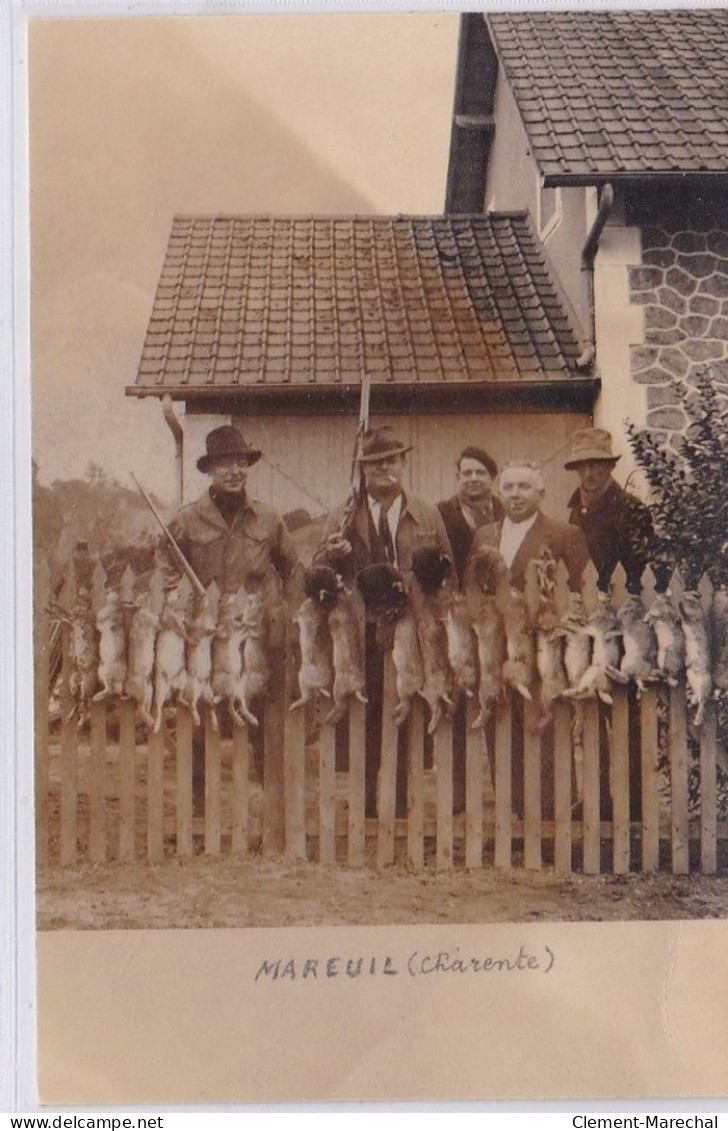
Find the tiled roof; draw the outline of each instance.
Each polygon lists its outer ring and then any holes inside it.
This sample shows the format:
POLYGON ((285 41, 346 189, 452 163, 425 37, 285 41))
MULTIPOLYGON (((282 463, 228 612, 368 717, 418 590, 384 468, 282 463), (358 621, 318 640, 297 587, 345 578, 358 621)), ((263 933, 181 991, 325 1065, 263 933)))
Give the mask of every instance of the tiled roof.
POLYGON ((375 383, 422 383, 538 380, 572 378, 578 348, 525 213, 468 217, 318 218, 176 217, 152 310, 133 394, 189 391, 193 397, 222 387, 325 386, 357 384, 367 372, 375 383))
POLYGON ((517 100, 535 159, 546 180, 601 179, 622 175, 728 172, 728 9, 711 8, 679 10, 499 13, 486 15, 499 57, 517 100))

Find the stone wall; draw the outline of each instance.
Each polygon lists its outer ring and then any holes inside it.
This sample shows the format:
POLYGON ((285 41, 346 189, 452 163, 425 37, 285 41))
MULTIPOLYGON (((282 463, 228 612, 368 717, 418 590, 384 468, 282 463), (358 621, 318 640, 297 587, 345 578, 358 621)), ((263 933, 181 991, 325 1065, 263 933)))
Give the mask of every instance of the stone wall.
POLYGON ((630 302, 644 309, 644 342, 630 349, 632 379, 647 389, 647 427, 664 434, 665 441, 674 443, 688 423, 673 384, 674 379, 694 386, 695 375, 709 367, 718 382, 728 390, 728 225, 718 226, 714 217, 681 216, 664 216, 662 223, 642 225, 642 264, 628 268, 630 302))

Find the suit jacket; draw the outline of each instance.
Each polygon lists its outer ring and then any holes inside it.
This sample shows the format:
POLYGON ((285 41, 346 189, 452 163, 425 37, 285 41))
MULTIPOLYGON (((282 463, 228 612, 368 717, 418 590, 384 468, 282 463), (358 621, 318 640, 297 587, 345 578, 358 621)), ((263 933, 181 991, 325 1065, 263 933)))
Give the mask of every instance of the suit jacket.
MULTIPOLYGON (((405 495, 396 536, 396 545, 398 568, 407 581, 411 576, 412 553, 416 548, 428 546, 435 547, 445 553, 453 560, 453 553, 442 518, 436 507, 417 497, 405 495)), ((346 536, 352 547, 352 552, 341 562, 335 563, 347 581, 351 581, 360 570, 375 560, 371 539, 370 517, 366 498, 358 500, 350 520, 346 536)), ((345 512, 346 504, 342 504, 329 514, 322 536, 322 540, 313 557, 314 564, 330 564, 326 543, 328 537, 339 529, 345 512)))
MULTIPOLYGON (((569 589, 573 592, 580 592, 584 568, 590 559, 584 535, 577 527, 557 522, 539 511, 536 520, 527 533, 517 552, 510 569, 511 586, 522 591, 525 586, 525 575, 529 562, 540 554, 545 547, 549 548, 556 559, 563 561, 567 569, 569 589)), ((502 525, 501 521, 491 525, 482 527, 475 532, 471 553, 484 544, 499 548, 502 525)))
POLYGON ((653 533, 651 515, 648 507, 613 480, 593 506, 587 509, 582 507, 579 488, 569 499, 570 523, 582 530, 597 571, 599 589, 606 592, 616 565, 621 563, 625 571, 628 592, 641 593, 641 577, 649 561, 653 533))
MULTIPOLYGON (((455 495, 449 499, 438 502, 437 508, 441 514, 452 549, 457 573, 460 584, 462 585, 464 574, 475 532, 465 517, 459 497, 455 495)), ((498 500, 493 498, 491 508, 491 523, 501 519, 503 513, 502 508, 498 500)))

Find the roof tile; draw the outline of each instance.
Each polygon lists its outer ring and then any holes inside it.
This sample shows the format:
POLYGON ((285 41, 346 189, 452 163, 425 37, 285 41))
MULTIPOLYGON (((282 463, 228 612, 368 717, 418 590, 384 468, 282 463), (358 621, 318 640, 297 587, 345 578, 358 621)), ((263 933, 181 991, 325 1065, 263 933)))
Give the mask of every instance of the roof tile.
POLYGON ((515 94, 535 158, 542 172, 557 179, 644 172, 670 173, 694 170, 715 173, 728 173, 728 132, 725 127, 728 80, 728 8, 715 7, 671 10, 489 13, 486 17, 501 62, 515 94))
POLYGON ((546 380, 575 374, 574 361, 579 351, 527 218, 521 214, 442 217, 350 218, 182 217, 175 219, 139 367, 137 386, 161 395, 167 388, 185 386, 204 395, 210 384, 249 386, 313 382, 327 384, 357 380, 367 371, 378 381, 418 382, 520 380, 538 373, 546 380))

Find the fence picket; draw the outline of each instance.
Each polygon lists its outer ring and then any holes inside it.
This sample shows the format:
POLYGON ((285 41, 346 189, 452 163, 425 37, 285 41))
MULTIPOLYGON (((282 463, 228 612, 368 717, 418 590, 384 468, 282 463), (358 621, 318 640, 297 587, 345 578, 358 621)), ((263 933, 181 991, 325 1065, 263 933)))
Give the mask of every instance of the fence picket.
POLYGON ((583 833, 582 837, 583 855, 583 873, 588 874, 598 874, 600 870, 600 706, 597 699, 584 700, 583 743, 583 833))
POLYGON ((643 873, 651 873, 658 870, 659 862, 659 795, 658 790, 659 778, 658 763, 659 751, 658 728, 658 689, 649 686, 643 693, 640 702, 642 812, 642 842, 641 869, 643 873))
POLYGON ((189 708, 183 704, 178 704, 175 733, 175 783, 176 805, 176 852, 178 856, 191 856, 193 849, 193 784, 192 780, 193 770, 193 724, 189 708))
POLYGON ((615 687, 613 693, 614 700, 611 715, 611 788, 613 812, 613 851, 612 868, 615 875, 625 874, 629 872, 630 856, 630 843, 629 746, 629 701, 627 689, 622 687, 615 687))
POLYGON ((425 789, 424 766, 424 702, 417 696, 412 702, 408 722, 408 812, 407 835, 407 853, 408 867, 419 871, 424 865, 424 809, 425 789))
POLYGON ((483 778, 485 750, 485 730, 473 730, 472 724, 476 716, 477 708, 474 700, 468 700, 466 707, 465 725, 466 759, 466 809, 465 832, 465 862, 468 869, 480 869, 483 864, 483 778))
POLYGON ((365 706, 356 700, 350 707, 348 724, 349 732, 348 815, 348 864, 352 867, 363 867, 365 859, 365 706))
POLYGON ((377 867, 383 867, 394 862, 394 832, 396 797, 396 784, 398 741, 399 732, 393 721, 393 713, 395 706, 395 680, 392 660, 389 654, 385 657, 384 688, 382 707, 381 755, 379 778, 377 857, 377 867))
POLYGON ((106 705, 103 701, 90 705, 90 733, 89 740, 90 752, 89 775, 89 858, 92 863, 103 863, 106 858, 106 721, 106 705))
POLYGON ((687 725, 685 690, 683 686, 677 686, 670 689, 670 759, 672 870, 673 874, 689 874, 688 790, 687 725))
POLYGON ((701 844, 701 869, 704 874, 714 874, 717 870, 717 756, 717 713, 715 701, 707 705, 700 738, 700 774, 701 808, 700 836, 701 844))
POLYGON ((218 729, 214 727, 210 716, 206 713, 204 726, 205 758, 205 801, 204 824, 204 850, 206 855, 219 855, 221 850, 221 780, 222 760, 221 737, 218 729))
POLYGON ((436 847, 436 866, 438 870, 446 870, 452 868, 453 858, 453 772, 452 727, 450 719, 441 718, 434 735, 434 748, 433 757, 436 768, 437 796, 436 847))
POLYGON ((71 665, 70 652, 70 625, 64 623, 62 627, 63 651, 63 663, 61 705, 62 720, 60 769, 61 779, 60 811, 61 815, 60 859, 61 865, 73 865, 77 860, 78 781, 78 742, 77 719, 72 712, 72 701, 70 691, 71 665))
POLYGON ((38 866, 43 867, 49 863, 49 814, 50 758, 49 728, 50 700, 53 690, 49 658, 51 649, 51 629, 47 610, 50 598, 50 573, 47 561, 41 558, 35 565, 34 578, 34 721, 35 743, 34 783, 35 817, 35 849, 38 866))
POLYGON ((164 855, 163 824, 164 814, 163 804, 164 768, 165 735, 163 728, 158 732, 149 733, 147 745, 147 857, 150 862, 160 862, 164 855))
POLYGON ((135 703, 131 700, 121 699, 118 706, 119 716, 119 858, 123 861, 133 860, 135 855, 135 813, 136 809, 135 788, 135 760, 136 756, 135 735, 135 703))
POLYGON ((572 837, 571 816, 572 794, 572 746, 571 742, 572 724, 571 706, 566 703, 557 701, 554 705, 553 730, 554 762, 554 813, 555 819, 554 864, 556 873, 563 876, 572 872, 572 837))
POLYGON ((527 870, 539 870, 542 865, 542 760, 541 737, 539 729, 540 714, 538 705, 534 702, 525 701, 523 706, 524 826, 524 863, 527 870))
POLYGON ((330 865, 335 863, 336 855, 335 821, 336 813, 335 735, 335 727, 329 726, 322 728, 319 746, 319 859, 322 864, 330 865))
POLYGON ((495 866, 502 871, 510 871, 512 866, 512 709, 510 697, 506 696, 498 708, 495 724, 495 866))
MULTIPOLYGON (((288 860, 306 859, 306 809, 305 786, 305 712, 301 709, 288 714, 285 721, 284 742, 284 789, 285 811, 285 854, 288 860)), ((329 744, 333 752, 334 734, 334 727, 330 725, 322 730, 322 743, 329 744)))
POLYGON ((250 784, 250 743, 247 727, 234 725, 233 729, 232 744, 232 826, 231 843, 233 852, 248 852, 250 784))

